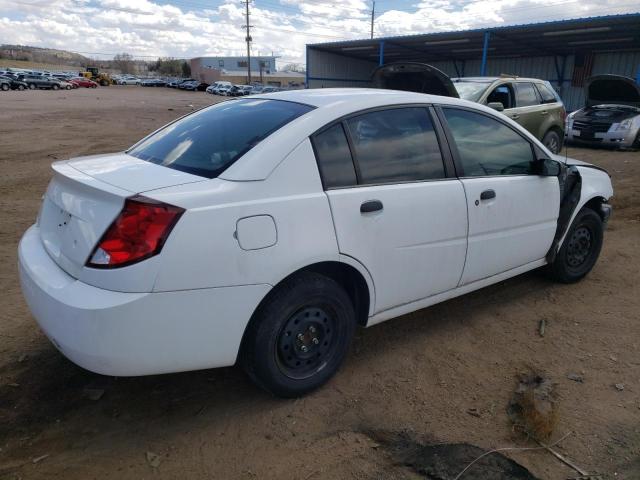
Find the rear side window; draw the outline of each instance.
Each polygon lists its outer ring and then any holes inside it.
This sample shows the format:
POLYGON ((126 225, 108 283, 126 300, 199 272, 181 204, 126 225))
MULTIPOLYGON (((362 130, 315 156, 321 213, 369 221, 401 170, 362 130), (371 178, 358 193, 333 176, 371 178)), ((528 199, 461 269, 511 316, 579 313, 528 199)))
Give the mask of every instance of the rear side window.
POLYGON ((445 174, 440 149, 431 119, 425 108, 407 108, 390 109, 368 113, 347 119, 347 124, 353 144, 356 162, 360 172, 360 183, 368 184, 423 180, 443 178, 445 174))
POLYGON ((341 122, 316 135, 313 140, 319 167, 325 188, 334 188, 339 187, 352 186, 357 184, 357 180, 353 163, 348 143, 341 122))
POLYGON ((312 110, 312 106, 278 100, 242 99, 222 102, 189 115, 169 125, 132 147, 127 153, 135 157, 157 164, 208 178, 215 178, 240 157, 271 134, 296 118, 312 110))
POLYGON ((454 138, 465 177, 482 176, 513 175, 524 175, 532 173, 533 152, 531 144, 511 128, 488 116, 464 110, 445 108, 443 110, 450 130, 454 138))
POLYGON ((534 87, 532 83, 517 82, 515 83, 516 97, 516 106, 520 107, 536 105, 540 104, 540 101, 534 87))
POLYGON ((542 103, 553 103, 557 101, 555 93, 550 90, 546 85, 537 82, 536 86, 542 98, 542 103))

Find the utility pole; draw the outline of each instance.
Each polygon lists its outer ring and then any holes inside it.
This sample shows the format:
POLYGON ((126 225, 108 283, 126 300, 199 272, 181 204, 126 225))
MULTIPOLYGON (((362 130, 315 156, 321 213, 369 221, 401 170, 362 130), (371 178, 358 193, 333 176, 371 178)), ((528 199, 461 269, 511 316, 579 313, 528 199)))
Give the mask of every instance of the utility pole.
POLYGON ((250 25, 250 14, 249 5, 251 0, 244 0, 243 2, 246 8, 246 26, 244 27, 246 30, 246 36, 245 38, 247 46, 247 85, 251 85, 251 59, 250 46, 252 39, 250 32, 252 25, 250 25))
POLYGON ((375 0, 372 2, 371 21, 371 39, 375 38, 374 37, 374 25, 375 7, 375 0))

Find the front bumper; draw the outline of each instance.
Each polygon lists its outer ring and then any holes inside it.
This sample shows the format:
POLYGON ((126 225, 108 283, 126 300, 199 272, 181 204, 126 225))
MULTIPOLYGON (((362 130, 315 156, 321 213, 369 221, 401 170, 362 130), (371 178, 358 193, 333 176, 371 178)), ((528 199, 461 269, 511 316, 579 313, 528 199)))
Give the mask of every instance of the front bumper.
POLYGON ((573 129, 571 129, 566 131, 566 141, 588 145, 599 145, 607 147, 631 148, 638 134, 638 130, 631 130, 611 132, 596 132, 585 137, 585 132, 573 129))
POLYGON ((156 374, 228 366, 235 363, 244 330, 254 310, 270 289, 270 285, 254 285, 154 293, 125 293, 101 289, 79 281, 65 273, 48 255, 41 242, 38 227, 34 225, 24 235, 19 246, 19 267, 21 287, 28 306, 40 327, 55 346, 69 359, 82 367, 97 373, 118 376, 130 376, 156 374))

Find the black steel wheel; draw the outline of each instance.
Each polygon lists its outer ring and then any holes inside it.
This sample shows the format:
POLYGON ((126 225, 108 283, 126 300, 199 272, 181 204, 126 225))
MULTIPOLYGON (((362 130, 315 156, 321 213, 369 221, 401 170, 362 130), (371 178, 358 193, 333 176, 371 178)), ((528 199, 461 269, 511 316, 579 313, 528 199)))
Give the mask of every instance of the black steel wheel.
POLYGON ((278 348, 276 354, 276 360, 280 369, 284 374, 293 379, 302 379, 307 378, 326 365, 335 353, 338 343, 336 336, 336 316, 327 305, 322 307, 306 307, 291 316, 280 333, 278 340, 278 348))
POLYGON ((348 350, 356 325, 354 309, 351 300, 343 288, 331 278, 312 272, 304 272, 286 280, 272 291, 262 303, 251 320, 242 342, 240 360, 245 370, 255 383, 275 395, 282 397, 297 397, 318 388, 331 378, 340 366, 348 350))
POLYGON ((588 208, 583 208, 576 216, 554 261, 549 267, 553 277, 564 283, 572 283, 580 280, 592 270, 599 256, 603 241, 603 224, 599 215, 594 211, 588 208))

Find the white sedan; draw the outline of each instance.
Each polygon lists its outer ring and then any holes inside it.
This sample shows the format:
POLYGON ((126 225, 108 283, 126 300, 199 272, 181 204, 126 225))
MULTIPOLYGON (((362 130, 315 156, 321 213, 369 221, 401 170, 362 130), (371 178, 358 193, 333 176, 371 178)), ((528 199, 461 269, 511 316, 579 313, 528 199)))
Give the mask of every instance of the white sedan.
POLYGON ((53 164, 54 173, 36 223, 25 232, 19 247, 20 278, 25 298, 40 327, 63 354, 82 367, 107 375, 134 376, 227 366, 240 362, 257 384, 280 396, 298 396, 320 386, 335 373, 345 356, 357 325, 368 326, 429 306, 546 265, 551 275, 563 282, 576 282, 590 271, 598 258, 610 209, 607 201, 613 194, 609 175, 597 167, 553 155, 522 127, 493 110, 464 100, 406 92, 363 89, 294 90, 223 102, 188 115, 156 131, 125 152, 74 159, 53 164))

